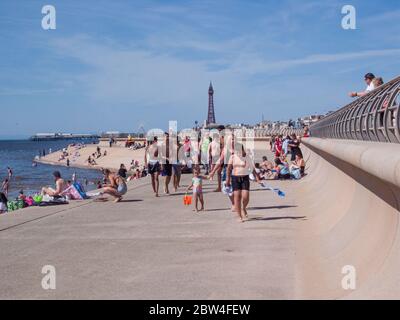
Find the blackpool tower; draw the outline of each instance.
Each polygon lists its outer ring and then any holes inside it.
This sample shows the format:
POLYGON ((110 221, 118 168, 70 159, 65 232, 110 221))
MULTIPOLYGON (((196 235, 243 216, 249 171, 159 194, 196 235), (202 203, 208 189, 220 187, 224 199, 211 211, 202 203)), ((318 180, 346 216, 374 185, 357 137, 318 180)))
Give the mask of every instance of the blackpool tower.
POLYGON ((209 97, 208 108, 207 125, 214 124, 216 123, 215 117, 214 104, 213 97, 214 91, 211 81, 210 84, 208 92, 209 97))

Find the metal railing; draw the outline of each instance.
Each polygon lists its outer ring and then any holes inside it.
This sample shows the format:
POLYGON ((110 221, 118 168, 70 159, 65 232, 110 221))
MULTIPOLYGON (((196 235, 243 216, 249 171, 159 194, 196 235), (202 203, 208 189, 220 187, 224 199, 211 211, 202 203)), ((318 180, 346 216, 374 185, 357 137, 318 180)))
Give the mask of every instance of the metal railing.
POLYGON ((267 137, 276 136, 280 135, 285 136, 293 134, 300 135, 303 133, 303 129, 299 129, 286 127, 287 128, 282 128, 270 129, 272 128, 266 129, 259 129, 261 128, 254 129, 254 137, 267 137))
POLYGON ((400 77, 397 77, 362 97, 321 119, 310 127, 311 135, 314 137, 340 139, 346 139, 383 142, 400 143, 400 77))

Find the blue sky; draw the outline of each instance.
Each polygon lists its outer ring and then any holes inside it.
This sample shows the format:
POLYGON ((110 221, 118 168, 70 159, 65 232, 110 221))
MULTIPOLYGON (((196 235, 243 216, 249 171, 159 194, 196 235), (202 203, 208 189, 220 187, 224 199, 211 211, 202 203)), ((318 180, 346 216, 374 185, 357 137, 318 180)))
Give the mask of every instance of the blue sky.
POLYGON ((71 1, 1 0, 0 5, 0 103, 1 113, 0 138, 27 136, 37 132, 99 132, 109 130, 136 131, 141 124, 147 129, 167 127, 169 120, 178 120, 178 129, 191 127, 196 119, 201 122, 206 118, 208 81, 214 81, 216 116, 219 123, 259 122, 263 114, 266 119, 281 120, 335 109, 351 101, 347 92, 364 89, 363 76, 366 72, 372 72, 388 80, 398 75, 400 56, 400 1, 313 1, 295 0, 273 1, 206 0, 198 1, 107 1, 101 0, 71 1), (354 5, 357 11, 357 30, 345 30, 341 28, 341 7, 346 4, 354 5), (46 4, 55 5, 57 15, 57 29, 45 31, 41 28, 42 8, 46 4))

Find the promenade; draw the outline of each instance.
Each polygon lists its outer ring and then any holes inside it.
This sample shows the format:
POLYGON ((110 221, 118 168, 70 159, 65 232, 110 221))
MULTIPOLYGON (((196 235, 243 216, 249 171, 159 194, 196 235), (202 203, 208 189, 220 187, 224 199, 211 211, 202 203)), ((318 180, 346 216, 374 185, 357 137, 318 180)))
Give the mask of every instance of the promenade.
MULTIPOLYGON (((216 182, 205 182, 205 195, 206 211, 198 214, 182 204, 183 188, 176 194, 155 198, 152 192, 149 177, 130 184, 128 192, 121 203, 85 201, 72 202, 68 205, 43 208, 30 208, 0 217, 0 299, 179 299, 280 299, 295 298, 295 244, 296 230, 307 218, 298 213, 293 191, 297 181, 271 181, 270 186, 279 186, 287 195, 284 199, 269 191, 261 190, 257 184, 253 184, 249 212, 249 221, 245 223, 237 222, 236 214, 231 212, 228 198, 221 193, 214 193, 216 182), (44 290, 41 286, 42 275, 41 270, 44 265, 53 265, 56 269, 56 290, 44 290)), ((182 185, 186 186, 191 175, 184 175, 182 185)))

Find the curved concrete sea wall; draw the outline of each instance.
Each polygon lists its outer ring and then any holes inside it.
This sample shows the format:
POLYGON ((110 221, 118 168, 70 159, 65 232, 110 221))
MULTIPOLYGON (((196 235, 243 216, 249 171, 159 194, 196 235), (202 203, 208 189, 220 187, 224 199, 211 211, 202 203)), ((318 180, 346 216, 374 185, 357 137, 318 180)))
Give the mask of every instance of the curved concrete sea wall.
POLYGON ((303 141, 308 174, 299 184, 299 206, 308 219, 300 231, 298 251, 297 280, 298 298, 400 298, 400 240, 399 225, 400 203, 400 144, 366 142, 343 140, 308 138, 303 141), (353 266, 355 271, 355 289, 345 289, 341 283, 353 266))

